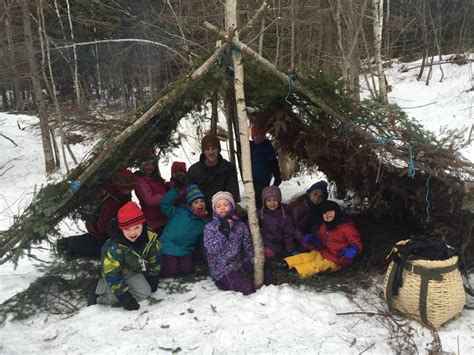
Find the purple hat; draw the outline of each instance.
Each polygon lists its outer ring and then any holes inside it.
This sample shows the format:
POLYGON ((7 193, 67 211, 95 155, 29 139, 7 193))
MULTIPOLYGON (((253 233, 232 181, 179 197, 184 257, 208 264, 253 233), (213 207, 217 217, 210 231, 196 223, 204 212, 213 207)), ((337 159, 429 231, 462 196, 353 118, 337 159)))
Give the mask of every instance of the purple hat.
POLYGON ((272 185, 274 186, 269 186, 265 187, 262 191, 262 201, 264 201, 269 198, 271 197, 275 198, 280 202, 282 201, 282 197, 280 188, 278 186, 272 185))

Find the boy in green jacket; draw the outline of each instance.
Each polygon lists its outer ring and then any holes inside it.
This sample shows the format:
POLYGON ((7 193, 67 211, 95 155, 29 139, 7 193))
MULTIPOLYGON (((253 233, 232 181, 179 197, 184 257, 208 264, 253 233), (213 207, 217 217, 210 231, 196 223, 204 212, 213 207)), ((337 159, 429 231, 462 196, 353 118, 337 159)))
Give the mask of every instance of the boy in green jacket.
POLYGON ((117 217, 110 221, 108 228, 109 239, 104 245, 102 249, 101 267, 102 277, 95 290, 95 299, 89 301, 89 305, 97 303, 102 304, 114 304, 118 303, 127 310, 139 310, 138 302, 147 298, 157 290, 160 270, 160 254, 161 246, 156 233, 146 227, 144 214, 135 202, 130 201, 119 209, 117 217))
POLYGON ((203 193, 199 189, 197 185, 193 184, 187 186, 186 191, 186 205, 175 206, 173 202, 178 196, 178 192, 173 188, 168 191, 162 199, 160 205, 161 210, 168 218, 168 224, 166 225, 160 238, 162 245, 162 261, 160 275, 162 277, 175 277, 181 275, 191 274, 196 270, 193 261, 194 248, 202 242, 202 238, 204 225, 210 222, 203 193))

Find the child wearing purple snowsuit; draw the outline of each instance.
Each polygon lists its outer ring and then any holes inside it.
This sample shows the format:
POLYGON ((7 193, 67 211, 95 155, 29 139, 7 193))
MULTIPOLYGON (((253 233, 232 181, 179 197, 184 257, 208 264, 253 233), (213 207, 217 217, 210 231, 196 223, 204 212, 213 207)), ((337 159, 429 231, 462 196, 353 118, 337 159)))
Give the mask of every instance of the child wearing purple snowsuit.
POLYGON ((219 289, 240 292, 246 295, 255 292, 253 282, 247 275, 253 275, 253 268, 254 252, 253 245, 249 230, 246 224, 237 218, 235 211, 235 206, 232 194, 225 192, 219 191, 212 197, 213 221, 204 226, 204 245, 206 250, 209 268, 211 275, 219 289))
POLYGON ((257 213, 261 235, 264 246, 265 259, 270 260, 277 256, 281 256, 285 257, 291 255, 295 252, 295 246, 294 239, 298 240, 302 238, 301 233, 294 223, 291 217, 286 210, 286 206, 281 203, 282 198, 281 191, 278 186, 272 186, 264 187, 262 194, 263 207, 257 213))

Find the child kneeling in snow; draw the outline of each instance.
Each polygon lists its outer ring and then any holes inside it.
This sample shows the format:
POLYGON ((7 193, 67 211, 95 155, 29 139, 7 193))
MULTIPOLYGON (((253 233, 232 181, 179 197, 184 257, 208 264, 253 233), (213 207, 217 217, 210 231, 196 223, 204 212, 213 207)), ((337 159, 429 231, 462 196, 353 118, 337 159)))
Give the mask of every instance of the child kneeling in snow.
POLYGON ((211 275, 219 289, 241 292, 245 295, 251 294, 255 291, 251 277, 245 277, 253 274, 253 268, 254 252, 253 245, 249 230, 246 224, 237 218, 235 211, 235 205, 232 193, 220 191, 212 196, 213 221, 204 226, 204 244, 207 254, 208 263, 211 275))
POLYGON ((174 202, 178 197, 178 193, 176 189, 172 188, 165 194, 160 203, 160 207, 162 211, 168 218, 168 224, 166 225, 160 238, 162 245, 162 260, 160 277, 175 277, 179 275, 185 275, 193 273, 195 269, 193 262, 193 254, 195 247, 199 245, 202 240, 204 226, 210 221, 206 207, 204 196, 196 184, 191 184, 186 188, 187 205, 182 204, 178 207, 174 206, 174 202))
POLYGON ((144 214, 137 204, 131 201, 124 205, 119 211, 116 219, 110 221, 108 231, 110 238, 104 245, 102 249, 101 269, 102 277, 95 290, 96 300, 90 300, 89 304, 114 304, 118 303, 127 310, 139 310, 138 302, 147 298, 157 290, 159 278, 160 264, 160 253, 161 246, 156 233, 146 227, 144 214))
MULTIPOLYGON (((289 269, 294 268, 300 277, 308 277, 321 272, 333 272, 351 264, 356 255, 362 251, 362 244, 360 240, 360 235, 352 221, 345 217, 336 202, 328 200, 321 203, 320 208, 323 219, 323 223, 319 229, 319 236, 315 237, 314 244, 317 248, 311 252, 298 254, 284 259, 289 269)), ((312 235, 308 234, 304 236, 308 243, 312 235)))
POLYGON ((258 218, 262 239, 264 246, 265 259, 270 260, 278 256, 285 256, 292 255, 295 251, 294 239, 302 239, 301 231, 295 226, 291 217, 286 210, 286 206, 281 203, 282 198, 281 191, 278 186, 266 186, 262 192, 262 199, 264 206, 258 212, 258 218))

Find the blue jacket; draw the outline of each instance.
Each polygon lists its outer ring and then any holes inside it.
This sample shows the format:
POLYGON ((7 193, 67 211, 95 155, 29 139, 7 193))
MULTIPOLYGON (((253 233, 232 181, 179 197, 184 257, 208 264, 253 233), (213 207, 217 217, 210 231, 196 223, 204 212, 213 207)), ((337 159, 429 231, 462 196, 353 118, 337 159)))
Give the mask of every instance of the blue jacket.
POLYGON ((173 204, 174 200, 178 198, 178 193, 173 187, 164 195, 160 203, 160 207, 162 211, 168 218, 168 223, 164 228, 160 238, 162 246, 162 254, 177 256, 179 257, 193 254, 194 248, 202 238, 204 227, 210 221, 196 215, 189 206, 181 204, 178 207, 173 204))
POLYGON ((256 144, 252 141, 250 141, 251 160, 252 168, 253 181, 269 184, 273 175, 276 181, 281 181, 280 172, 278 163, 275 152, 271 143, 267 138, 262 143, 256 144))

